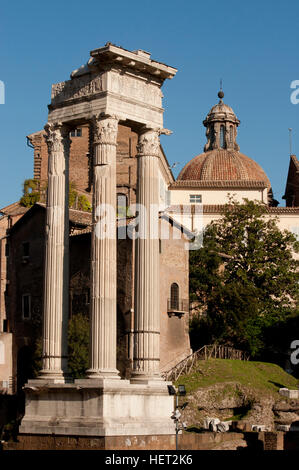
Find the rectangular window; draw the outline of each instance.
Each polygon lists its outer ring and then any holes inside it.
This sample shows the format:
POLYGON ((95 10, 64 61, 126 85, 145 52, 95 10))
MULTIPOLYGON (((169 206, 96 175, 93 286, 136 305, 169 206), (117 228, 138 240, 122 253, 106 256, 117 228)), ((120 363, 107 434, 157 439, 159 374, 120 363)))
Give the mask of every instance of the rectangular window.
POLYGON ((189 196, 190 200, 190 203, 193 204, 202 203, 202 195, 191 195, 189 196))
POLYGON ((9 257, 9 246, 8 242, 6 242, 5 247, 5 256, 8 257, 9 257))
POLYGON ((22 316, 24 320, 27 320, 31 318, 31 295, 29 294, 26 294, 22 295, 22 316))
POLYGON ((82 137, 82 128, 76 128, 78 129, 74 129, 70 132, 70 136, 73 137, 82 137))
POLYGON ((24 242, 22 245, 23 251, 22 255, 24 256, 22 257, 29 257, 30 251, 30 243, 28 242, 24 242))

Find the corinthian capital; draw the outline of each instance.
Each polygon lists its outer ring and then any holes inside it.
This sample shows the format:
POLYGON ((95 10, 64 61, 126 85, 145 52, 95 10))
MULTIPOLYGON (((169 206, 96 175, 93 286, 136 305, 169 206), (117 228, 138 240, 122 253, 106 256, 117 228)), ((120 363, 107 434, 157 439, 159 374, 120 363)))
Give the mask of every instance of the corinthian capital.
POLYGON ((159 156, 160 148, 160 144, 159 133, 160 132, 153 129, 149 129, 142 132, 139 136, 139 138, 137 147, 137 151, 139 156, 159 156))
POLYGON ((94 144, 104 144, 117 145, 118 120, 116 116, 107 116, 97 115, 92 118, 92 122, 94 131, 94 144))
POLYGON ((46 132, 45 138, 48 148, 49 153, 64 152, 68 152, 70 142, 69 135, 69 130, 66 126, 61 123, 47 123, 44 128, 46 132))

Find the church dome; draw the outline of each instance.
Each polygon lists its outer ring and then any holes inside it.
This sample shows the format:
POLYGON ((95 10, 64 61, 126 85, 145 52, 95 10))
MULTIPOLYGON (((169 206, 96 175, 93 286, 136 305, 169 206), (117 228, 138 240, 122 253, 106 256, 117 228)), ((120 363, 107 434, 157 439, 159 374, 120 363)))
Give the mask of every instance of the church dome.
POLYGON ((185 166, 181 171, 178 177, 178 181, 215 181, 221 181, 225 182, 234 181, 260 182, 264 182, 266 187, 270 189, 270 182, 266 174, 259 164, 247 156, 235 150, 221 149, 220 148, 208 151, 196 156, 190 161, 185 166))

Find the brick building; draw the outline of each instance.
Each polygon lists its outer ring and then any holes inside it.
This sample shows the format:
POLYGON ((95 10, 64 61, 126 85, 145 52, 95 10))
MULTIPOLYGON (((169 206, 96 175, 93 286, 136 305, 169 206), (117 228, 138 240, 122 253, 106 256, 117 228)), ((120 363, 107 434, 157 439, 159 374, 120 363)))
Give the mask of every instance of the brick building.
POLYGON ((10 253, 9 236, 9 230, 14 224, 27 210, 18 203, 14 203, 0 210, 0 388, 11 391, 14 389, 12 370, 12 357, 11 353, 13 340, 8 318, 7 314, 9 298, 7 297, 10 280, 8 274, 8 262, 10 253))
MULTIPOLYGON (((79 194, 84 194, 91 203, 92 197, 92 150, 91 134, 89 126, 83 125, 71 131, 71 144, 69 164, 69 179, 76 189, 79 194)), ((137 133, 127 126, 119 125, 118 129, 117 152, 117 184, 118 194, 125 196, 127 206, 136 203, 136 189, 137 167, 136 155, 137 133)), ((29 144, 34 150, 34 179, 38 181, 42 196, 43 202, 47 183, 48 157, 48 150, 44 137, 46 132, 42 130, 27 136, 29 144)), ((161 173, 161 202, 165 200, 165 194, 169 185, 174 181, 172 173, 162 148, 161 149, 160 169, 161 173)))

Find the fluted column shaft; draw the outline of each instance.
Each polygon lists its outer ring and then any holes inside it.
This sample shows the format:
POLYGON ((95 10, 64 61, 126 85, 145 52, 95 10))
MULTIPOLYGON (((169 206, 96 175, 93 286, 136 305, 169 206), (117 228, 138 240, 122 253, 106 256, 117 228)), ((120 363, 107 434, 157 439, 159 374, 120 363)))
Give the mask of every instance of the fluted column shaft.
POLYGON ((118 120, 111 116, 96 116, 93 120, 94 138, 93 185, 93 222, 91 256, 91 310, 90 315, 91 319, 90 332, 90 368, 87 372, 87 378, 118 378, 118 372, 116 368, 116 362, 117 308, 117 275, 116 252, 117 248, 116 237, 116 155, 118 120))
POLYGON ((69 147, 70 143, 68 129, 57 123, 45 125, 48 150, 48 180, 46 226, 45 266, 44 289, 43 341, 43 363, 40 378, 61 379, 67 374, 67 334, 68 312, 69 280, 69 223, 68 200, 69 195, 68 180, 69 147))
POLYGON ((137 200, 139 215, 139 236, 136 237, 135 266, 135 310, 134 333, 134 353, 133 376, 134 381, 159 378, 160 352, 160 314, 159 291, 159 239, 157 231, 158 225, 159 190, 159 151, 160 147, 158 132, 151 129, 145 131, 139 137, 138 154, 137 200))

